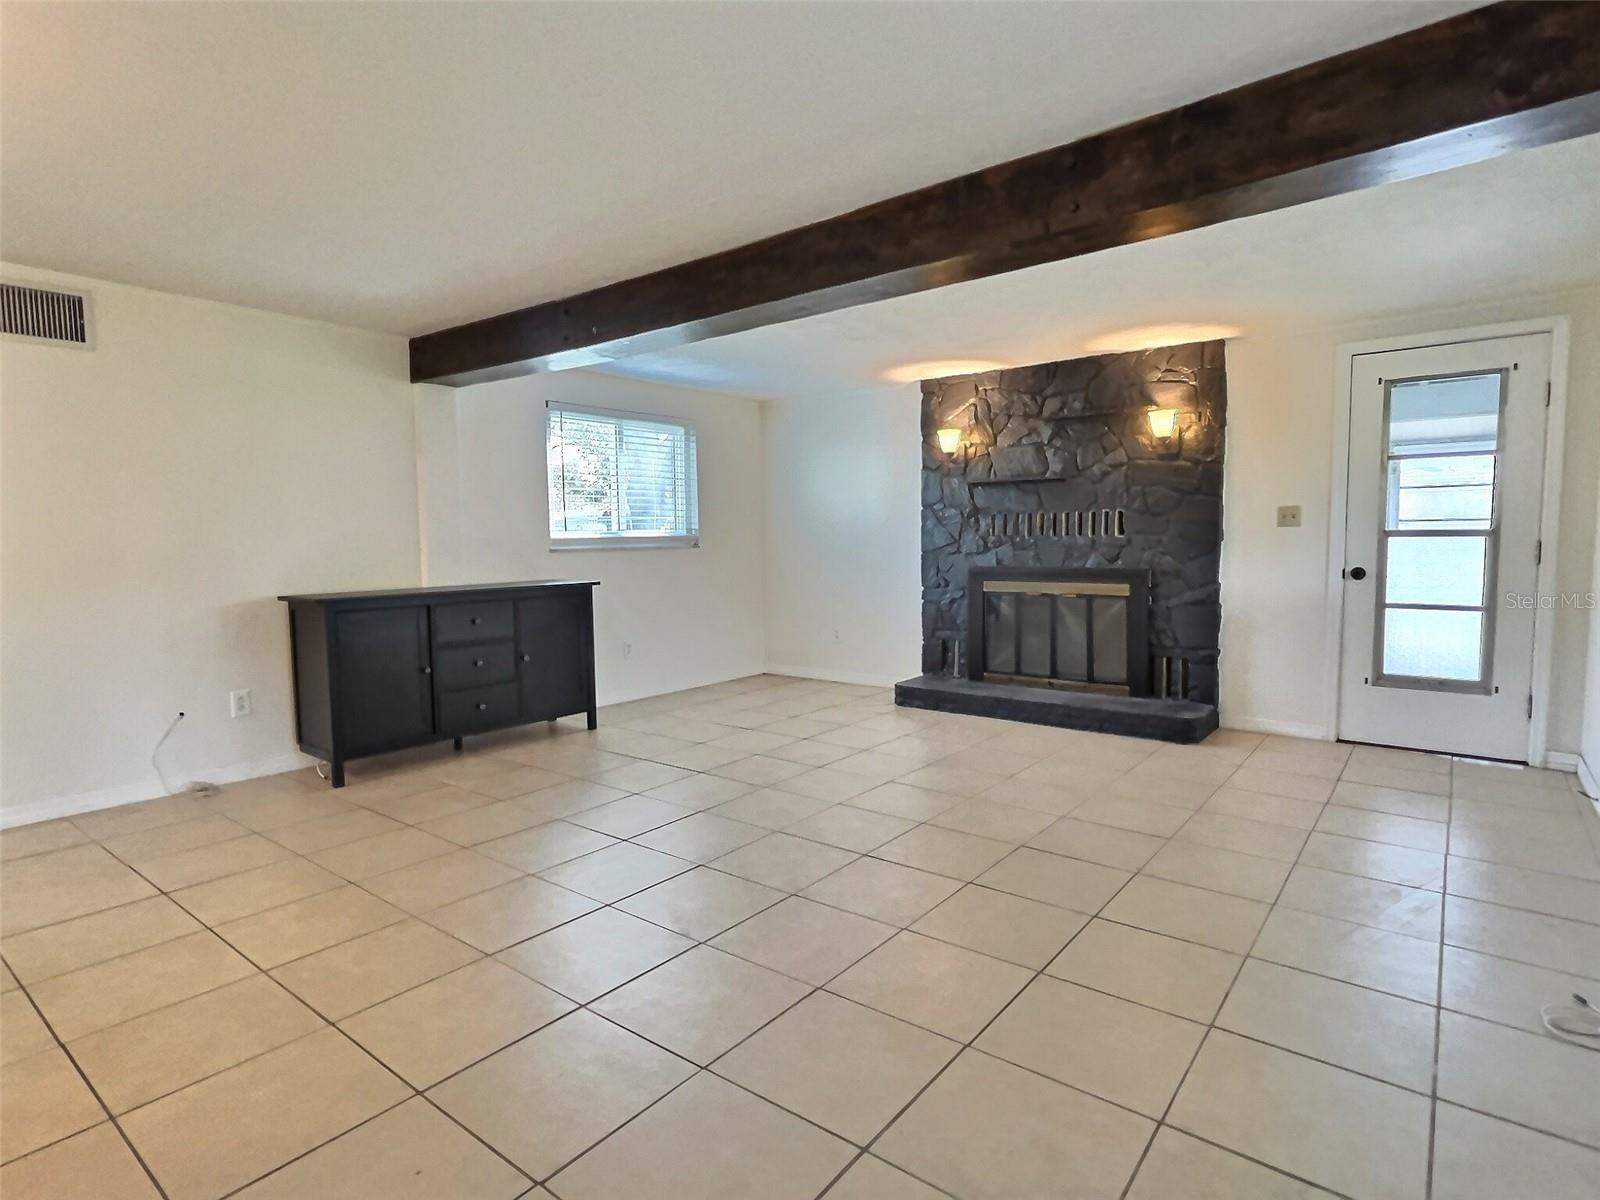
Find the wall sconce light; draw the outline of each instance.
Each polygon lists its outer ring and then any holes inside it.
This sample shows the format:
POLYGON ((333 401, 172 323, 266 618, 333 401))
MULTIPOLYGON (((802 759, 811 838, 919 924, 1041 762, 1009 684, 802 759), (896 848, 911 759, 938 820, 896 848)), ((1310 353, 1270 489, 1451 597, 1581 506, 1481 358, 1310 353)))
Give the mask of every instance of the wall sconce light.
POLYGON ((962 429, 951 427, 937 430, 936 437, 939 448, 945 455, 954 457, 960 449, 962 441, 962 429))
POLYGON ((1146 411, 1147 422, 1152 437, 1163 442, 1171 441, 1177 432, 1177 410, 1173 408, 1154 407, 1146 411))

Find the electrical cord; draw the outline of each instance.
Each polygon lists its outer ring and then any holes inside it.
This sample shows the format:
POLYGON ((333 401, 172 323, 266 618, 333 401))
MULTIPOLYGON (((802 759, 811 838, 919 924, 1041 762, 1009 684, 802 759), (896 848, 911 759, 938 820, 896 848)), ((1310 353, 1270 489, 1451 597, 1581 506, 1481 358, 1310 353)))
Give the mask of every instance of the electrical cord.
POLYGON ((181 721, 185 718, 186 713, 180 710, 160 738, 153 749, 151 757, 151 764, 160 781, 163 796, 171 796, 173 793, 159 763, 159 754, 163 746, 181 721))
POLYGON ((1572 1004, 1553 1003, 1543 1007, 1540 1012, 1542 1023, 1548 1032, 1563 1041, 1589 1049, 1600 1051, 1600 1011, 1581 994, 1572 993, 1572 1004))

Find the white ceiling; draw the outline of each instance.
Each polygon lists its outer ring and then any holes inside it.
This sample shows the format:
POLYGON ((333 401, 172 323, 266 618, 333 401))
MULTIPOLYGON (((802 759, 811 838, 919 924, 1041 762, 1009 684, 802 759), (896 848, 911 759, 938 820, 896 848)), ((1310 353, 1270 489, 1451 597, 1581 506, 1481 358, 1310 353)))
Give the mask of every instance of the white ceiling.
POLYGON ((922 185, 1060 143, 1451 14, 1463 3, 502 3, 307 4, 150 4, 5 3, 0 9, 0 254, 13 261, 379 329, 412 334, 567 294, 736 245, 922 185))
MULTIPOLYGON (((881 386, 895 367, 932 360, 972 360, 1009 365, 1048 362, 1103 350, 1106 336, 1152 326, 1220 326, 1245 334, 1290 326, 1332 325, 1397 312, 1437 309, 1600 282, 1600 207, 1593 190, 1600 177, 1600 134, 1434 175, 1022 271, 719 338, 608 365, 609 372, 771 398, 799 399, 881 386)), ((1193 340, 1180 330, 1159 342, 1193 340)))

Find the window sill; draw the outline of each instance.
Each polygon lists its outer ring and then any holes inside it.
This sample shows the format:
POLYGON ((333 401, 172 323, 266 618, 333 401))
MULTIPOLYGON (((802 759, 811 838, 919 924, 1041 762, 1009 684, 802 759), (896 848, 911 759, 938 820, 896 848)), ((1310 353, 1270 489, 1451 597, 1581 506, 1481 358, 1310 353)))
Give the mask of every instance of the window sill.
POLYGON ((698 536, 550 538, 550 550, 557 552, 605 550, 692 549, 700 548, 700 540, 698 536))

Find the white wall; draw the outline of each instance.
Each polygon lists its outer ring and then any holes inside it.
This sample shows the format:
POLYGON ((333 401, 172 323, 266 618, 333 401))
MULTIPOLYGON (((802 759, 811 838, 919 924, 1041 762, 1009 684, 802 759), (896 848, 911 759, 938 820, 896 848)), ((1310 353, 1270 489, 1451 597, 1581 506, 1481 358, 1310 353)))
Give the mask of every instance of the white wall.
MULTIPOLYGON (((1345 342, 1555 315, 1571 317, 1571 341, 1563 517, 1558 553, 1558 585, 1562 591, 1587 592, 1595 583, 1597 471, 1600 455, 1600 288, 1322 328, 1254 331, 1227 344, 1229 424, 1226 453, 1223 556, 1222 713, 1225 723, 1325 737, 1329 680, 1324 655, 1336 346, 1345 342), (1276 528, 1276 506, 1300 503, 1305 519, 1300 529, 1276 528)), ((771 403, 768 412, 768 661, 774 669, 838 679, 886 681, 917 673, 919 635, 919 438, 917 388, 909 387, 834 399, 771 403)), ((1552 751, 1575 752, 1580 744, 1590 613, 1569 610, 1557 613, 1549 743, 1552 751)), ((1600 732, 1590 711, 1590 754, 1600 755, 1600 732)), ((1590 669, 1600 696, 1600 662, 1590 669)))
POLYGON ((416 388, 426 583, 433 584, 548 578, 596 579, 596 673, 600 703, 616 702, 759 672, 763 669, 763 457, 760 404, 753 400, 581 371, 531 376, 456 390, 432 387, 416 388), (685 418, 696 424, 700 490, 701 546, 696 549, 551 550, 545 464, 545 402, 549 400, 685 418))
MULTIPOLYGON (((1600 799, 1600 607, 1589 614, 1589 642, 1579 751, 1580 755, 1579 774, 1580 782, 1589 796, 1600 799)), ((1597 514, 1590 596, 1600 597, 1600 514, 1597 514)))
MULTIPOLYGON (((1597 463, 1600 459, 1600 289, 1593 288, 1321 329, 1255 332, 1229 341, 1227 352, 1229 403, 1225 479, 1223 560, 1222 716, 1231 725, 1327 737, 1327 701, 1332 685, 1324 658, 1336 347, 1342 343, 1561 315, 1570 316, 1570 359, 1561 535, 1557 549, 1557 587, 1564 592, 1586 592, 1592 587, 1596 512, 1597 463), (1280 504, 1302 504, 1305 521, 1300 529, 1277 529, 1274 514, 1280 504)), ((1579 747, 1590 614, 1576 610, 1556 611, 1548 747, 1569 754, 1579 747)))
POLYGON ((404 340, 139 289, 6 266, 6 279, 85 288, 92 294, 93 350, 6 340, 0 356, 0 532, 5 561, 0 590, 3 741, 0 816, 6 823, 158 795, 151 749, 178 709, 188 713, 161 757, 174 786, 198 778, 236 778, 295 765, 286 614, 274 597, 283 592, 414 584, 419 576, 412 398, 404 340), (230 720, 227 693, 236 687, 253 690, 254 715, 230 720))
POLYGON ((774 672, 884 685, 920 672, 920 389, 912 384, 847 395, 803 401, 770 401, 766 414, 767 503, 766 660, 774 672))

